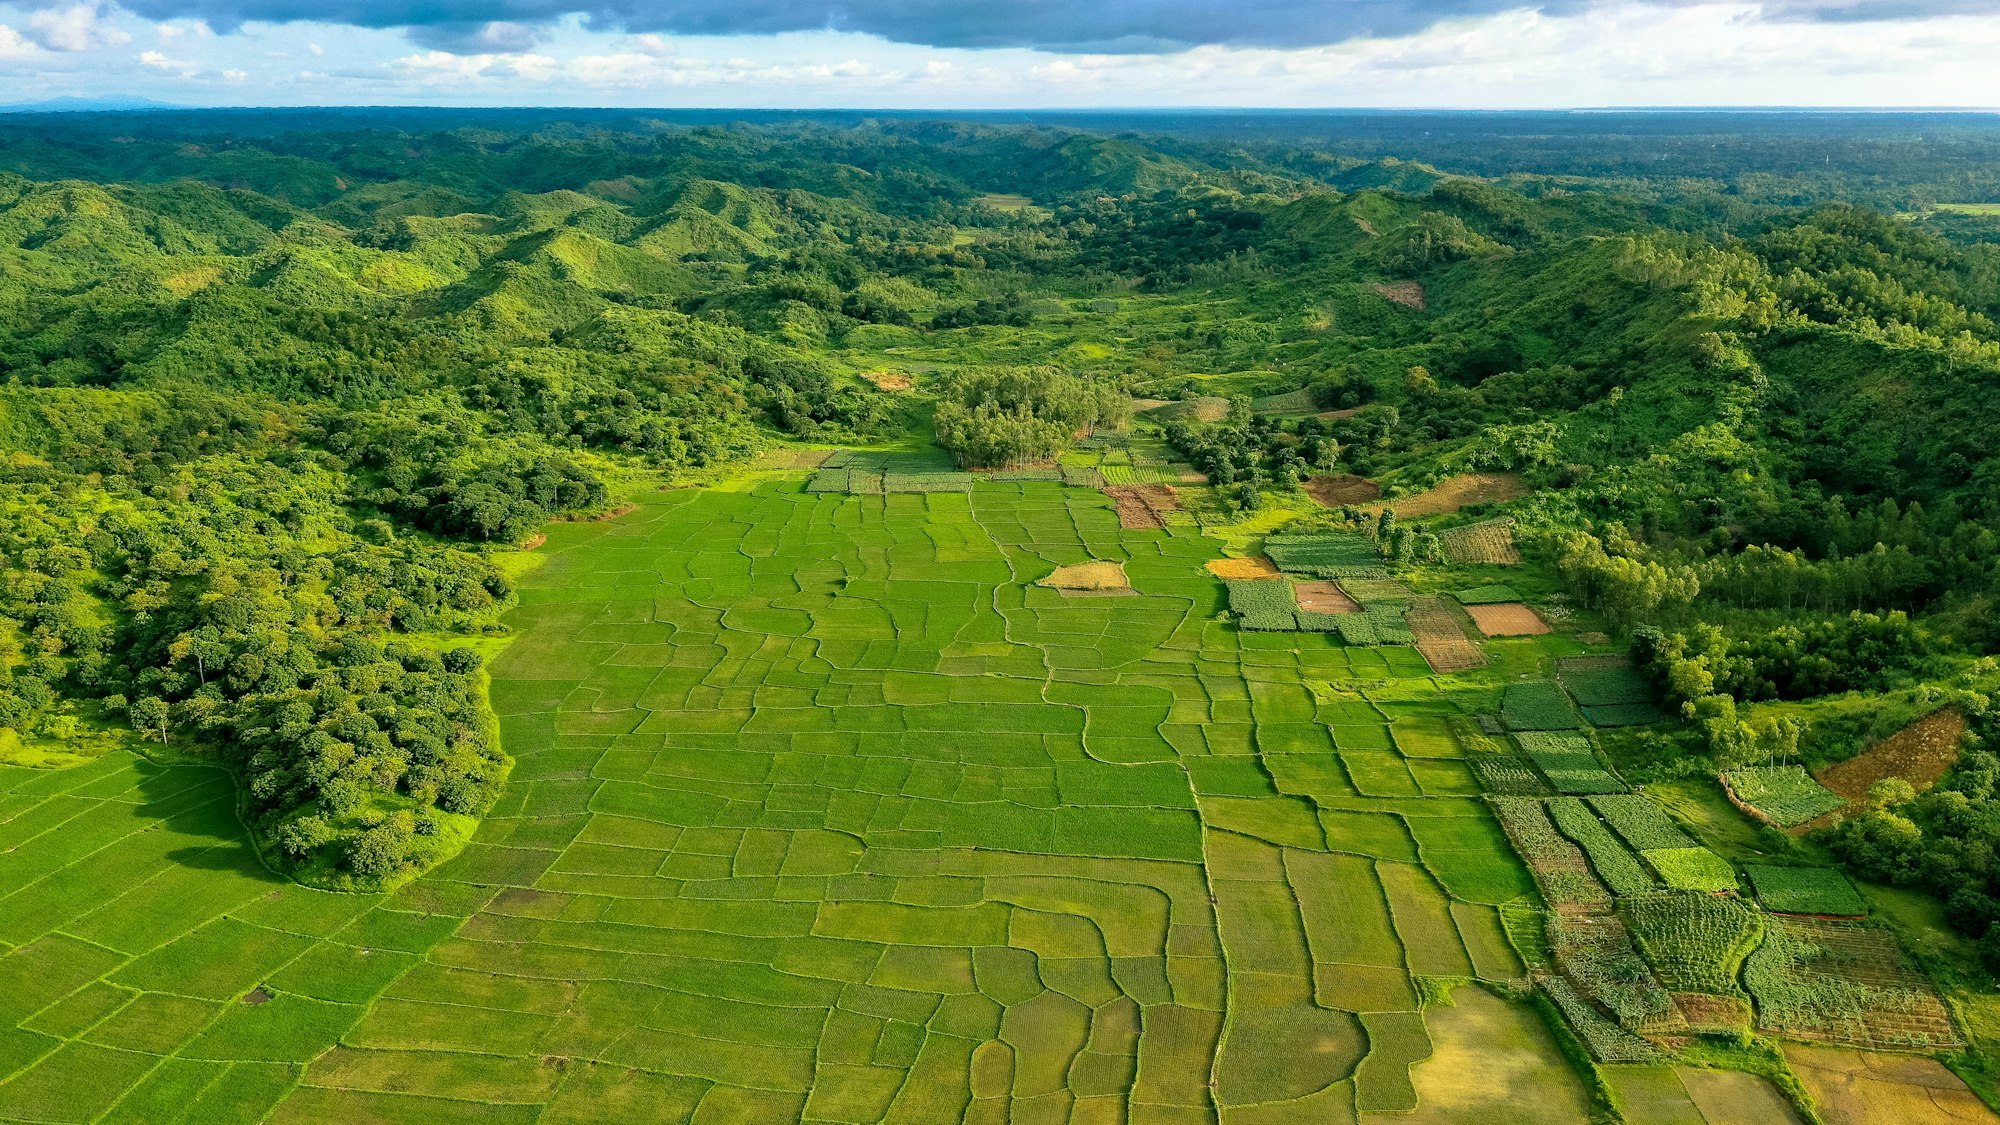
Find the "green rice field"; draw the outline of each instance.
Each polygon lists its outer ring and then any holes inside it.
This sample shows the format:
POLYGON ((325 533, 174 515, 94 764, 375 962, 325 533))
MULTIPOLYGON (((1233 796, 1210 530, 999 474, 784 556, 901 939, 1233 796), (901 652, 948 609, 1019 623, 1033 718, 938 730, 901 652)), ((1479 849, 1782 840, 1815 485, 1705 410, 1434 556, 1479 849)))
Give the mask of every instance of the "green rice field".
POLYGON ((1411 1069, 1428 1057, 1419 978, 1515 980, 1526 975, 1498 907, 1534 903, 1534 887, 1494 821, 1446 717, 1464 712, 1409 648, 1344 646, 1335 634, 1239 632, 1205 563, 1221 548, 1192 529, 1123 530, 1104 495, 1037 481, 886 495, 813 492, 796 473, 656 494, 616 521, 554 525, 510 619, 518 637, 491 664, 491 698, 515 766, 508 791, 461 855, 388 896, 314 892, 266 872, 244 839, 227 773, 114 753, 68 771, 0 770, 0 1119, 54 1122, 552 1122, 1333 1121, 1412 1105, 1411 1069), (1032 585, 1056 565, 1121 560, 1139 597, 1073 598, 1032 585))

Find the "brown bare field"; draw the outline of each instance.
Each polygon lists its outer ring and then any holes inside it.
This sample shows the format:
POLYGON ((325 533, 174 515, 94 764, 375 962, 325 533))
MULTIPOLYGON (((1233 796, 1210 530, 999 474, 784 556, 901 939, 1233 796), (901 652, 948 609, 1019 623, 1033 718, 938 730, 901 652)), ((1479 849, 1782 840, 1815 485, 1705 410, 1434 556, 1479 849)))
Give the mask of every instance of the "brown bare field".
POLYGON ((1389 301, 1420 311, 1427 310, 1427 301, 1425 292, 1421 284, 1414 282, 1399 282, 1397 283, 1379 283, 1369 286, 1372 290, 1389 301))
POLYGON ((1217 577, 1225 579, 1251 579, 1280 577, 1281 572, 1267 557, 1259 555, 1245 558, 1224 558, 1212 560, 1206 563, 1206 568, 1217 577))
POLYGON ((1915 722, 1846 761, 1823 768, 1815 776, 1827 788, 1854 803, 1864 803, 1873 783, 1894 776, 1908 781, 1920 792, 1934 786, 1959 759, 1960 745, 1967 726, 1965 715, 1955 707, 1944 708, 1915 722))
POLYGON ((1902 1125, 1963 1125, 1967 1123, 2000 1124, 2000 1118, 1987 1108, 1960 1078, 1935 1059, 1921 1056, 1882 1054, 1843 1048, 1788 1043, 1782 1047, 1786 1058, 1814 1100, 1826 1125, 1875 1125, 1892 1122, 1902 1125))
POLYGON ((1551 633, 1551 628, 1534 610, 1522 603, 1500 603, 1489 605, 1468 606, 1464 608, 1482 634, 1489 637, 1541 635, 1551 633))
POLYGON ((519 546, 520 551, 532 551, 545 544, 548 536, 544 533, 536 533, 519 546))
POLYGON ((886 371, 867 372, 865 377, 879 389, 886 391, 908 391, 914 387, 913 377, 906 373, 886 371))
POLYGON ((1332 581, 1315 581, 1298 582, 1294 589, 1299 608, 1313 612, 1336 614, 1361 612, 1361 607, 1332 581))
POLYGON ((1772 1083, 1760 1076, 1737 1071, 1715 1071, 1681 1066, 1675 1072, 1707 1125, 1801 1125, 1801 1120, 1792 1106, 1772 1083))
POLYGON ((1152 484, 1106 486, 1101 490, 1113 500, 1123 529, 1162 529, 1165 525, 1163 513, 1181 510, 1178 495, 1171 486, 1152 484))
POLYGON ((1468 670, 1484 666, 1487 661, 1477 644, 1466 637, 1457 619, 1440 599, 1432 597, 1413 600, 1406 613, 1406 621, 1415 638, 1415 646, 1435 672, 1444 673, 1468 670))
POLYGON ((1700 993, 1674 993, 1674 1000, 1690 1027, 1695 1030, 1748 1029, 1752 1024, 1753 1014, 1747 1002, 1741 998, 1700 993))
POLYGON ((1454 476, 1421 493, 1373 504, 1374 509, 1393 508, 1400 517, 1420 517, 1447 514, 1473 504, 1506 502, 1527 494, 1528 488, 1518 475, 1509 473, 1476 473, 1454 476))
POLYGON ((1100 560, 1060 567, 1037 584, 1067 592, 1078 591, 1102 592, 1109 591, 1130 591, 1129 581, 1121 562, 1100 560))
POLYGON ((1303 488, 1313 500, 1326 507, 1331 508, 1369 503, 1379 498, 1381 494, 1380 486, 1367 478, 1351 474, 1311 476, 1304 483, 1303 488))

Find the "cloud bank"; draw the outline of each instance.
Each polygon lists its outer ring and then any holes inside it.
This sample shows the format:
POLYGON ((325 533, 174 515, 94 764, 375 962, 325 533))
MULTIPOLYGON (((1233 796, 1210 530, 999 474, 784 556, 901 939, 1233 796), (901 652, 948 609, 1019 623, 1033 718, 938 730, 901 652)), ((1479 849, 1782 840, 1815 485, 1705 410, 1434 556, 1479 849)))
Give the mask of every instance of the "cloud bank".
MULTIPOLYGON (((225 33, 249 23, 317 22, 371 29, 401 29, 422 46, 461 52, 519 52, 529 50, 556 22, 576 18, 597 31, 695 36, 758 36, 815 31, 854 32, 904 44, 963 49, 1021 48, 1049 52, 1152 54, 1206 46, 1289 49, 1416 33, 1446 21, 1527 9, 1558 17, 1593 7, 1593 0, 992 0, 128 0, 122 7, 150 21, 196 20, 225 33)), ((1995 0, 1770 0, 1766 15, 1807 21, 1878 21, 1993 12, 1995 0)), ((71 0, 56 0, 46 10, 89 11, 71 0)), ((1661 7, 1690 6, 1709 0, 1665 0, 1661 7)))

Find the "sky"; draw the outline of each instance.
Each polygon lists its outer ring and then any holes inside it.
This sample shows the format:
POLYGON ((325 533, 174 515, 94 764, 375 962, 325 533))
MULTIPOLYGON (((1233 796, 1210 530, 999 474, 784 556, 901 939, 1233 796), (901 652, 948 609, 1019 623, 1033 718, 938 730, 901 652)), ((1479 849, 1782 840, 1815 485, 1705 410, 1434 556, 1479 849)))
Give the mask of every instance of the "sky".
POLYGON ((945 109, 1211 106, 1526 108, 1695 105, 2000 107, 2000 0, 1447 0, 122 0, 0 0, 0 102, 136 96, 189 105, 445 105, 945 109))

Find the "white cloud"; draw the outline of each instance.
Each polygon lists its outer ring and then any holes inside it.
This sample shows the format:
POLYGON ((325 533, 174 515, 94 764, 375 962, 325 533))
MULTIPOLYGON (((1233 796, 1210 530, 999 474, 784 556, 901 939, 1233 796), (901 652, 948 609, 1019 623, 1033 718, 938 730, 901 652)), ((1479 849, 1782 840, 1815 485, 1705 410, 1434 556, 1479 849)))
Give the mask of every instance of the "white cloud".
POLYGON ((39 46, 8 25, 0 24, 0 60, 17 60, 30 58, 39 53, 39 46))
POLYGON ((62 9, 46 9, 33 12, 27 21, 32 34, 46 49, 64 52, 80 52, 101 46, 120 45, 130 41, 130 35, 121 29, 103 21, 99 9, 94 5, 78 3, 62 9))
POLYGON ((183 80, 214 79, 255 59, 288 58, 311 67, 308 84, 293 70, 253 71, 234 81, 230 101, 280 104, 450 101, 469 104, 962 107, 1187 105, 1524 107, 1638 104, 2000 104, 2000 17, 1965 15, 1858 23, 1777 18, 1774 5, 1804 0, 1594 0, 1556 15, 1554 5, 1449 21, 1416 33, 1299 49, 1208 46, 1172 53, 1116 55, 914 46, 833 30, 754 36, 664 36, 595 30, 580 16, 540 25, 481 24, 461 41, 412 44, 400 33, 327 23, 249 24, 221 36, 200 20, 145 21, 103 0, 0 0, 0 101, 66 94, 144 93, 187 101, 183 80), (96 53, 136 35, 157 39, 157 51, 96 53))
POLYGON ((142 66, 184 78, 193 78, 201 69, 198 64, 184 60, 173 58, 157 50, 145 50, 137 57, 142 66))
POLYGON ((531 82, 542 82, 557 70, 557 60, 549 56, 529 53, 461 55, 440 49, 408 55, 393 61, 391 67, 409 74, 428 84, 483 83, 498 79, 519 79, 531 82))

